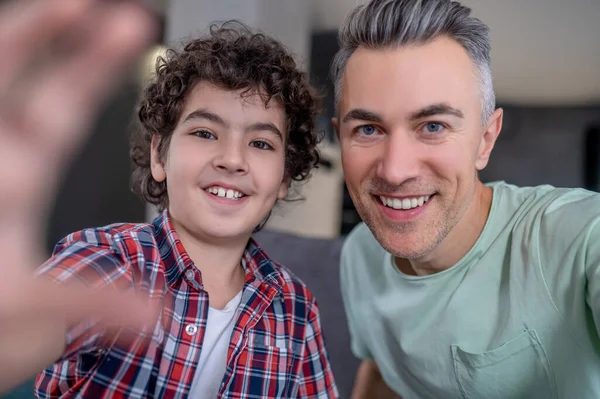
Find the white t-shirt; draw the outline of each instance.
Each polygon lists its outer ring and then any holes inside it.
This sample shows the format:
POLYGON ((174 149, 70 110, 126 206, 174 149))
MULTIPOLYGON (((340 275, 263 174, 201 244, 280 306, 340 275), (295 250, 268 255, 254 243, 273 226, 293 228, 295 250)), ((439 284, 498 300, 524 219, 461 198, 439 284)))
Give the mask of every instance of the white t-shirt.
POLYGON ((225 372, 227 359, 228 349, 238 310, 242 295, 242 290, 222 309, 216 309, 209 307, 206 330, 201 351, 199 362, 196 369, 195 375, 189 395, 189 399, 212 399, 216 398, 225 372))

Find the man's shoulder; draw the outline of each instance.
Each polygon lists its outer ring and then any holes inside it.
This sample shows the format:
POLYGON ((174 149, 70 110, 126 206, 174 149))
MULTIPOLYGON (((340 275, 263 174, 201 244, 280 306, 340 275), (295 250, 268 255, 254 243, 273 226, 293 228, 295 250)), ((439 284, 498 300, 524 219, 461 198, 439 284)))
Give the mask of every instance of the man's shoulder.
POLYGON ((596 235, 600 234, 600 194, 583 188, 565 187, 557 187, 550 185, 546 185, 530 187, 520 187, 504 185, 499 192, 502 199, 495 206, 493 227, 498 230, 510 231, 513 236, 526 243, 529 248, 536 248, 536 252, 541 253, 543 258, 549 261, 551 257, 560 258, 568 251, 572 251, 574 245, 585 242, 592 233, 596 235), (506 224, 511 225, 509 230, 503 229, 506 224))
POLYGON ((568 218, 595 217, 600 217, 600 193, 576 187, 556 187, 552 185, 524 186, 517 186, 504 183, 498 183, 494 185, 501 195, 501 206, 514 208, 516 212, 521 211, 526 219, 548 220, 568 218))
POLYGON ((385 256, 385 251, 378 242, 370 229, 364 222, 359 222, 350 232, 347 236, 342 247, 342 261, 353 259, 355 260, 365 258, 381 257, 385 256))
POLYGON ((600 193, 595 192, 580 188, 556 188, 548 194, 546 213, 551 214, 557 212, 571 213, 571 216, 600 216, 600 193))
POLYGON ((364 292, 371 291, 377 288, 366 289, 368 287, 376 287, 379 283, 378 277, 381 273, 383 268, 386 263, 386 257, 390 255, 379 243, 367 225, 363 221, 356 226, 352 230, 347 236, 342 248, 340 259, 340 268, 339 273, 342 289, 348 289, 349 287, 360 286, 364 292))
POLYGON ((542 205, 537 213, 539 215, 534 221, 535 225, 539 226, 540 238, 540 245, 545 245, 547 251, 560 250, 568 250, 571 245, 580 240, 586 241, 593 230, 598 236, 600 221, 600 194, 595 192, 579 188, 556 188, 547 194, 543 199, 542 205))
POLYGON ((503 197, 507 197, 513 199, 532 199, 549 203, 555 200, 560 200, 568 203, 584 199, 594 199, 598 200, 600 197, 600 193, 577 187, 564 187, 547 184, 533 185, 531 186, 510 184, 503 181, 496 181, 485 184, 500 192, 503 197))

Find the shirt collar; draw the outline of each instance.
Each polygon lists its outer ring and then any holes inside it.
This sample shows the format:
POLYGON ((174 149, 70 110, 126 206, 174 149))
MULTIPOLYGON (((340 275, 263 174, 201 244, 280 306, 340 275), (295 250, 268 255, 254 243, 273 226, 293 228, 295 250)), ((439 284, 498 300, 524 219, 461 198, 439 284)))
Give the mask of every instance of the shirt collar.
MULTIPOLYGON (((153 221, 155 239, 163 262, 165 267, 166 277, 169 286, 175 285, 179 279, 183 277, 184 272, 191 267, 196 267, 187 253, 176 232, 172 224, 168 211, 165 208, 153 221)), ((281 292, 283 285, 283 277, 278 265, 275 264, 252 238, 250 238, 243 254, 243 259, 242 263, 246 272, 246 281, 252 280, 256 280, 266 283, 281 292)))

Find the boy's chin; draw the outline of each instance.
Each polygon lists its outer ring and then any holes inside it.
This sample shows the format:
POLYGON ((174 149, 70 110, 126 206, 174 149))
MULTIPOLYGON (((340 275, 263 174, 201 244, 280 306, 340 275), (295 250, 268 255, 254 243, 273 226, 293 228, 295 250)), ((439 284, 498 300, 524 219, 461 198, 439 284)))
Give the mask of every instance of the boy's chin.
POLYGON ((208 226, 206 225, 200 226, 196 231, 200 231, 204 237, 209 240, 229 241, 246 240, 251 236, 256 226, 251 224, 235 222, 231 221, 232 222, 224 222, 212 224, 208 226))

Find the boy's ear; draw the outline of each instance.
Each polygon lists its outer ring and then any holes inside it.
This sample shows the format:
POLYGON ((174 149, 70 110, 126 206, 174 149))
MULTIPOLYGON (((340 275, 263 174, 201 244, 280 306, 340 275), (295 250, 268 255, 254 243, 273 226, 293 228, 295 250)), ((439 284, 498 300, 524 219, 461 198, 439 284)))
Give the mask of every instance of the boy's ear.
POLYGON ((158 149, 160 142, 160 137, 157 135, 153 135, 151 143, 151 174, 155 181, 159 182, 163 182, 166 178, 166 171, 164 166, 161 161, 160 156, 158 149))
POLYGON ((286 176, 282 181, 282 182, 279 189, 277 197, 278 200, 282 200, 285 199, 288 193, 290 184, 291 184, 291 178, 286 176))
POLYGON ((331 121, 336 133, 336 137, 338 140, 339 142, 339 123, 338 118, 334 117, 331 120, 331 121))

